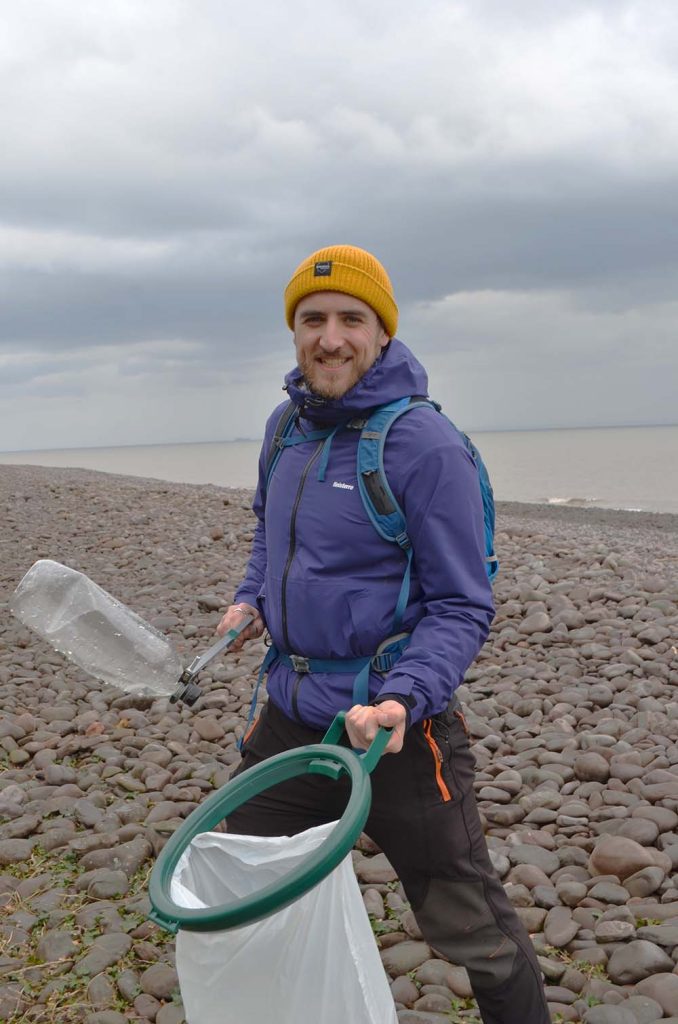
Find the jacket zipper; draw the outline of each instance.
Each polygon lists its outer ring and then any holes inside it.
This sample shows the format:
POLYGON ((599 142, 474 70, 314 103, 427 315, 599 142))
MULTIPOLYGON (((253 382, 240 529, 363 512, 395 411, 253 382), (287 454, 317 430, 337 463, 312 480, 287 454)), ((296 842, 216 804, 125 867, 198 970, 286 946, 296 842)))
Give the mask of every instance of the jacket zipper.
POLYGON ((282 628, 286 651, 291 652, 288 628, 286 600, 286 585, 289 572, 296 548, 296 516, 307 477, 313 463, 321 452, 325 440, 321 440, 306 465, 301 476, 290 520, 290 536, 288 555, 283 574, 281 588, 281 606, 282 628))
POLYGON ((432 720, 427 718, 424 722, 424 732, 425 738, 434 758, 436 782, 442 798, 444 802, 450 801, 452 797, 448 787, 442 775, 442 771, 443 755, 437 743, 432 734, 432 720))

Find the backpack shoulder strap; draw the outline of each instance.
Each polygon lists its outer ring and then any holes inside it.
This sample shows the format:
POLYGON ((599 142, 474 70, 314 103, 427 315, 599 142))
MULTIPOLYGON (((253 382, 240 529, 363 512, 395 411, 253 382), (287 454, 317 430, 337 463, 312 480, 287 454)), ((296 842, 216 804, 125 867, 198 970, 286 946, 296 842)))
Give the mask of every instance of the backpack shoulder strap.
POLYGON ((495 504, 493 490, 486 466, 478 449, 466 433, 456 426, 450 419, 446 417, 461 439, 464 446, 470 455, 477 469, 483 507, 485 546, 486 571, 489 579, 493 580, 499 569, 499 562, 494 550, 495 516, 495 504))
POLYGON ((406 397, 375 409, 362 427, 357 449, 357 480, 362 501, 369 518, 378 533, 383 539, 398 544, 405 555, 406 563, 394 614, 392 632, 395 636, 402 630, 402 622, 409 598, 413 552, 404 514, 389 484, 384 468, 384 449, 389 430, 396 420, 411 409, 421 406, 431 407, 431 403, 424 399, 406 397))
POLYGON ((357 476, 359 489, 367 514, 378 533, 386 540, 397 543, 405 550, 410 546, 405 517, 387 479, 384 464, 384 449, 389 430, 398 418, 412 409, 423 406, 437 408, 436 404, 423 397, 415 396, 397 400, 375 409, 362 427, 357 454, 357 476))
POLYGON ((294 403, 290 400, 283 410, 276 426, 267 455, 266 468, 266 485, 267 487, 273 472, 283 450, 285 438, 292 432, 295 422, 297 408, 294 403))
MULTIPOLYGON (((360 493, 368 516, 380 536, 386 540, 397 543, 407 552, 411 547, 404 514, 388 482, 384 464, 384 448, 390 428, 399 417, 414 408, 428 407, 443 415, 440 405, 424 396, 413 396, 377 408, 362 427, 357 456, 358 470, 357 474, 360 493)), ((468 436, 455 425, 449 418, 445 417, 459 436, 477 468, 483 507, 486 562, 486 569, 490 581, 498 573, 499 563, 494 551, 495 507, 492 488, 486 467, 478 450, 468 436)))

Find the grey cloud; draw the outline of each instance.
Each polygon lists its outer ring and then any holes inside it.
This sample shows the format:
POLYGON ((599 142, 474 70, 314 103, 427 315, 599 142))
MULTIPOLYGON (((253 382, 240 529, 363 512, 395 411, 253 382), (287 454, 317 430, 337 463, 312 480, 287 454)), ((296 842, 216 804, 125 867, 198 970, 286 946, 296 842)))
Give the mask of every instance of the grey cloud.
MULTIPOLYGON (((120 396, 145 387, 157 418, 177 397, 200 412, 202 396, 224 387, 274 395, 294 356, 282 311, 282 290, 295 264, 312 249, 334 242, 356 243, 377 253, 389 268, 402 312, 402 336, 435 362, 445 352, 468 381, 482 387, 481 361, 495 360, 511 383, 493 392, 493 425, 513 425, 523 386, 513 372, 544 383, 550 401, 534 407, 544 416, 619 415, 622 395, 631 416, 664 415, 676 367, 665 305, 674 295, 678 261, 678 140, 674 112, 677 81, 678 12, 670 0, 574 0, 566 6, 531 0, 519 5, 492 0, 423 3, 400 13, 384 1, 291 11, 269 0, 249 9, 148 0, 136 13, 114 1, 104 9, 81 3, 13 9, 6 22, 11 58, 0 73, 6 153, 0 168, 0 361, 2 395, 37 394, 41 388, 81 394, 91 417, 109 407, 91 397, 109 379, 120 396), (581 385, 593 412, 573 402, 566 381, 612 362, 615 395, 602 396, 581 385), (662 372, 654 401, 651 377, 638 362, 638 338, 662 372), (546 366, 539 347, 546 334, 551 363, 546 366), (2 224, 20 230, 3 241, 2 224)), ((238 432, 238 417, 225 411, 215 430, 238 432)), ((52 438, 36 405, 35 429, 52 438)), ((75 411, 64 418, 77 430, 75 411)))

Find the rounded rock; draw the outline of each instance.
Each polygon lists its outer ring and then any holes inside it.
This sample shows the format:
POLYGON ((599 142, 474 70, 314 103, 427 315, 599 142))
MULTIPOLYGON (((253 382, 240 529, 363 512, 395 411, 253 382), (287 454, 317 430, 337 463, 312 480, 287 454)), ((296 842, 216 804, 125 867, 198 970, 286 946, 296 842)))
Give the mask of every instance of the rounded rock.
POLYGON ((614 875, 622 881, 643 868, 651 866, 654 862, 652 857, 645 848, 633 840, 623 837, 616 837, 606 836, 597 843, 589 858, 589 871, 593 876, 602 875, 614 875))
POLYGON ((143 992, 154 997, 159 1000, 170 1000, 178 989, 178 978, 175 969, 166 963, 156 963, 145 970, 140 977, 140 986, 143 992))
POLYGON ((658 946, 646 940, 633 940, 625 946, 615 949, 607 965, 607 974, 615 984, 626 985, 635 984, 653 975, 672 970, 674 964, 670 957, 658 946))
POLYGON ((592 751, 576 755, 573 766, 575 775, 580 781, 608 782, 610 776, 610 764, 604 756, 592 751))

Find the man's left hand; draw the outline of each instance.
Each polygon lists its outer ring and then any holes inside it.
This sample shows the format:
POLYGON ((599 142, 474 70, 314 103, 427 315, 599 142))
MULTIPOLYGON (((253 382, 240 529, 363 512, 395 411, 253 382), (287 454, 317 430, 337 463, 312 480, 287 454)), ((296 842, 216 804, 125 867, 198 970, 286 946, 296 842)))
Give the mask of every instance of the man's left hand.
POLYGON ((385 749, 384 753, 397 753, 402 749, 407 719, 407 713, 405 707, 397 701, 387 700, 376 706, 355 705, 347 712, 345 722, 346 729, 353 748, 367 750, 374 739, 380 727, 393 728, 393 733, 385 749))

